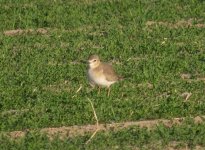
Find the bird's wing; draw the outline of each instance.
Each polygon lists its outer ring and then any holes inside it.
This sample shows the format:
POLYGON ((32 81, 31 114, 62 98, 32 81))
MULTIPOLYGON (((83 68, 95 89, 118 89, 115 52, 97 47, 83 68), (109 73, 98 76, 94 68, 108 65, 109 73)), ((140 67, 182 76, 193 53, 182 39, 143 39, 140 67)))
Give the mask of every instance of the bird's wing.
POLYGON ((118 80, 118 76, 117 75, 110 64, 107 64, 103 63, 102 66, 103 64, 102 69, 103 67, 103 73, 105 76, 106 80, 111 81, 117 81, 118 80))

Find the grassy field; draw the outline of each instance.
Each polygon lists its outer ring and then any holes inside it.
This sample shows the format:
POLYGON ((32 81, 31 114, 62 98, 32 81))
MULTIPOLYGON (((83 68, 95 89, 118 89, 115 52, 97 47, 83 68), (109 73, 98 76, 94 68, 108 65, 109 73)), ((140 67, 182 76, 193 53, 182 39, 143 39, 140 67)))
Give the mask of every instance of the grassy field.
POLYGON ((134 149, 167 149, 174 143, 174 149, 187 147, 191 149, 199 147, 205 150, 205 121, 197 124, 189 117, 204 116, 205 114, 205 0, 176 0, 172 1, 166 0, 71 0, 67 1, 59 0, 0 0, 0 7, 0 117, 0 149, 134 149), (84 144, 93 133, 88 133, 82 136, 49 139, 46 134, 42 134, 38 131, 43 128, 95 124, 95 120, 88 98, 92 101, 100 124, 105 124, 119 122, 135 121, 155 119, 170 119, 178 117, 183 117, 187 118, 183 123, 169 127, 162 124, 151 130, 135 126, 115 131, 99 131, 88 145, 84 144), (116 72, 126 79, 112 86, 110 97, 107 97, 105 88, 97 95, 97 89, 93 89, 89 86, 86 76, 87 64, 84 63, 91 54, 97 54, 105 61, 112 62, 116 72), (29 130, 24 137, 16 139, 3 135, 5 132, 29 130), (77 93, 75 92, 81 87, 83 88, 77 93))

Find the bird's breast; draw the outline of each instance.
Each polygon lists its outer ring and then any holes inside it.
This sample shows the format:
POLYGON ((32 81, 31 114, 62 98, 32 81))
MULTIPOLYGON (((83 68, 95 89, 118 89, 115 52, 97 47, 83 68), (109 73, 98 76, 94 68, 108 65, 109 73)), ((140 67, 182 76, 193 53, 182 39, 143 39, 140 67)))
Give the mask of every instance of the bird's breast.
POLYGON ((102 78, 103 76, 103 71, 99 70, 97 71, 93 69, 89 69, 88 71, 88 75, 91 80, 94 80, 98 78, 102 78))
POLYGON ((115 82, 113 82, 107 81, 106 78, 103 73, 103 70, 99 70, 97 71, 90 69, 89 68, 88 74, 89 80, 93 82, 98 85, 105 86, 109 86, 115 82))

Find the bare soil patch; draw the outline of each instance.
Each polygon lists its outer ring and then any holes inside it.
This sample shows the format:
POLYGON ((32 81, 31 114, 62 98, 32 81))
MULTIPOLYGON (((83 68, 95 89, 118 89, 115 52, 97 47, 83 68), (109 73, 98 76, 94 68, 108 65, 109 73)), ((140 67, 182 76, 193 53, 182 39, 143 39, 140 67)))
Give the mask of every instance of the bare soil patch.
MULTIPOLYGON (((142 149, 156 150, 160 149, 158 150, 204 150, 204 147, 200 146, 201 145, 197 145, 194 147, 190 148, 187 143, 184 142, 172 141, 168 143, 166 144, 168 145, 163 145, 162 141, 158 141, 158 142, 155 141, 154 143, 152 142, 145 145, 144 145, 142 149)), ((140 150, 140 148, 138 148, 130 146, 129 149, 136 150, 140 150)))
POLYGON ((9 110, 1 112, 2 117, 3 116, 7 115, 11 115, 16 114, 25 113, 29 111, 29 109, 23 109, 17 110, 11 109, 13 110, 9 110))
POLYGON ((159 25, 164 26, 170 28, 177 28, 184 27, 182 28, 186 27, 184 28, 192 27, 201 28, 205 28, 205 24, 203 22, 205 21, 202 19, 191 18, 187 20, 182 19, 184 20, 180 20, 174 23, 167 22, 163 21, 148 21, 146 22, 146 26, 150 26, 159 25))
POLYGON ((40 28, 36 29, 22 29, 10 30, 4 31, 4 35, 9 36, 13 36, 25 34, 30 33, 34 33, 45 34, 49 31, 48 30, 43 28, 40 28))
MULTIPOLYGON (((174 125, 178 125, 182 124, 185 119, 185 118, 181 117, 183 118, 174 118, 169 120, 167 119, 146 120, 142 121, 134 121, 118 123, 104 124, 99 124, 98 127, 98 131, 117 131, 121 129, 128 128, 134 126, 138 126, 141 128, 148 128, 149 130, 153 129, 157 126, 161 124, 165 125, 167 127, 171 127, 174 125)), ((91 133, 96 131, 97 126, 95 125, 86 125, 80 126, 74 125, 76 126, 71 126, 67 127, 63 126, 64 127, 50 128, 43 128, 38 131, 41 133, 42 133, 46 134, 52 141, 53 137, 54 137, 58 135, 60 137, 59 138, 63 139, 67 137, 83 136, 84 135, 87 133, 91 133)), ((23 131, 18 131, 6 132, 2 133, 12 138, 13 139, 24 137, 28 131, 33 131, 28 129, 29 130, 23 131)), ((195 123, 200 123, 204 122, 205 116, 198 116, 194 118, 193 118, 195 123)))
POLYGON ((183 73, 181 74, 180 75, 181 79, 185 80, 186 81, 191 83, 192 82, 201 82, 199 81, 205 82, 205 77, 203 76, 196 75, 192 75, 188 73, 183 73), (191 78, 193 77, 191 76, 197 76, 195 77, 191 78))

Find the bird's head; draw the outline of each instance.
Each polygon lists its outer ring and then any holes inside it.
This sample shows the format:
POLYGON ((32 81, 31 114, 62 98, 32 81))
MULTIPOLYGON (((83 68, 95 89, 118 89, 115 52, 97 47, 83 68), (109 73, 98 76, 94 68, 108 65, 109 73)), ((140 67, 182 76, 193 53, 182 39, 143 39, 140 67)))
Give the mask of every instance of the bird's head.
POLYGON ((91 55, 88 60, 89 67, 91 68, 95 68, 99 66, 100 62, 99 56, 95 55, 91 55))

